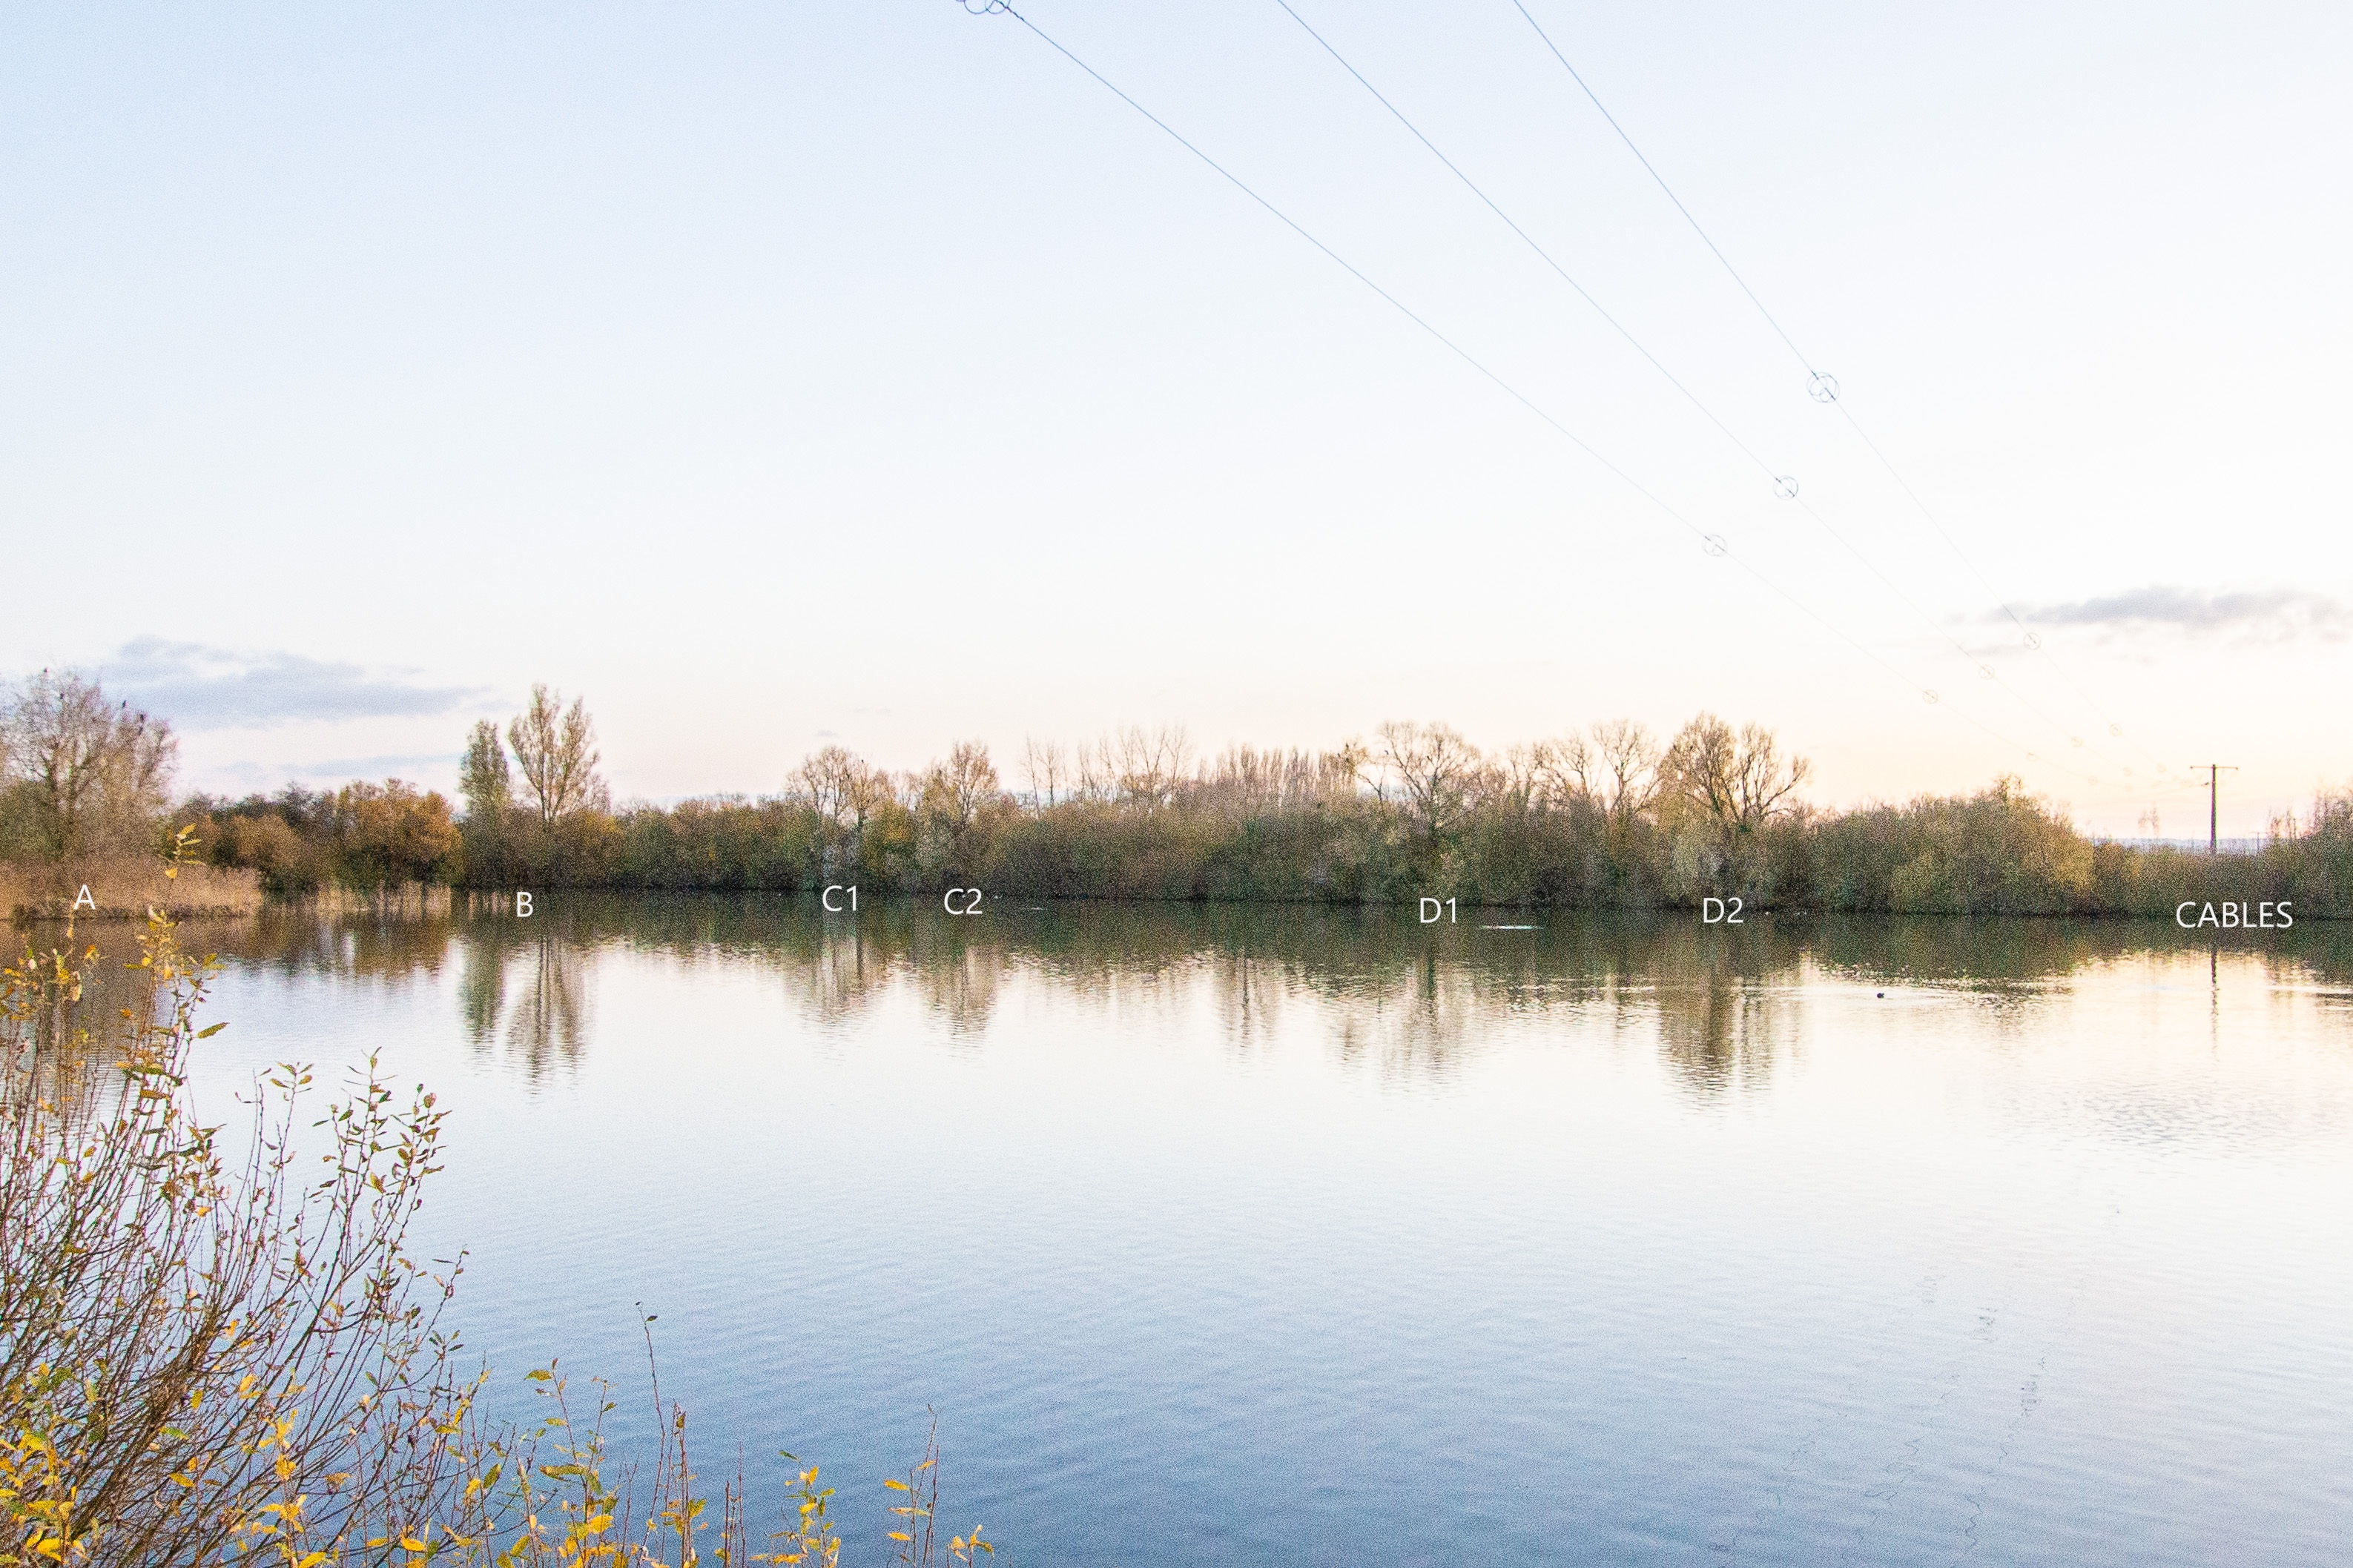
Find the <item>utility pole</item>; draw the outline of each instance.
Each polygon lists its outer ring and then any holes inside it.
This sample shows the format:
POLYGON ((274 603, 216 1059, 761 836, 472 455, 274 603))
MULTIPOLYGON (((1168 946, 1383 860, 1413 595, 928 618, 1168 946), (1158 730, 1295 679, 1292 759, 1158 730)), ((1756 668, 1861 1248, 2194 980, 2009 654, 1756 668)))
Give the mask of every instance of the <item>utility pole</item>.
POLYGON ((2222 771, 2239 771, 2235 765, 2211 763, 2206 765, 2210 772, 2210 858, 2219 854, 2219 773, 2222 771))

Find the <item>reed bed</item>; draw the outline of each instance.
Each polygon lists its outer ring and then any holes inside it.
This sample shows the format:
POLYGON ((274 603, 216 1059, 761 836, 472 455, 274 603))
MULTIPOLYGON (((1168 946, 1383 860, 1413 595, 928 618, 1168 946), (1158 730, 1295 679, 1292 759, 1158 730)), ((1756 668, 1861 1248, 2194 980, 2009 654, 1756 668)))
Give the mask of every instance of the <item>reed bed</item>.
POLYGON ((175 920, 253 914, 261 907, 264 899, 259 874, 249 868, 189 863, 174 867, 151 855, 116 857, 55 863, 0 863, 0 907, 14 921, 143 921, 153 910, 175 920))

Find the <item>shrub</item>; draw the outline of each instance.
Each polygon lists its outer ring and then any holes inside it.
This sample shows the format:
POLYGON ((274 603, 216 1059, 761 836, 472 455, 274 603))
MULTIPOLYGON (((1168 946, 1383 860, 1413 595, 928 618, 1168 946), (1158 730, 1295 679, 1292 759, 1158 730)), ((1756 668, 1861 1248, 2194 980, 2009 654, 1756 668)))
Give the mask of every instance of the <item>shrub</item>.
MULTIPOLYGON (((460 1376, 440 1318, 456 1283, 408 1256, 407 1230, 440 1160, 441 1112, 423 1089, 398 1094, 370 1061, 303 1144, 311 1071, 289 1065, 269 1075, 244 1141, 192 1115, 185 1072, 195 1044, 224 1026, 197 1026, 210 966, 182 952, 171 923, 156 916, 144 937, 128 1007, 86 993, 101 955, 71 942, 0 971, 0 1568, 163 1568, 256 1560, 294 1568, 443 1563, 471 1568, 686 1568, 708 1559, 835 1567, 842 1548, 817 1469, 794 1468, 791 1508, 763 1554, 751 1552, 740 1476, 713 1497, 697 1491, 683 1411, 657 1398, 660 1437, 649 1463, 613 1469, 600 1432, 608 1400, 577 1415, 552 1365, 529 1374, 549 1401, 537 1426, 496 1426, 479 1412, 481 1379, 460 1376), (121 1024, 96 1036, 80 1021, 86 1011, 121 1024)), ((968 1563, 995 1550, 976 1532, 938 1541, 936 1447, 895 1488, 892 1533, 901 1563, 968 1563)))

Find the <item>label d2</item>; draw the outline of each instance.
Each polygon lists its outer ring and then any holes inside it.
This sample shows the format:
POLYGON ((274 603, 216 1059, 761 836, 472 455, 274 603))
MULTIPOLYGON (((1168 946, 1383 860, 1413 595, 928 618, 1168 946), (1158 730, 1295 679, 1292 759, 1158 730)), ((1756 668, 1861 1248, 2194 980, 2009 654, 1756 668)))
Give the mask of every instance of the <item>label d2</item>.
POLYGON ((1746 901, 1737 896, 1728 900, 1711 896, 1703 899, 1703 921, 1709 924, 1723 923, 1728 924, 1746 923, 1741 916, 1746 901))

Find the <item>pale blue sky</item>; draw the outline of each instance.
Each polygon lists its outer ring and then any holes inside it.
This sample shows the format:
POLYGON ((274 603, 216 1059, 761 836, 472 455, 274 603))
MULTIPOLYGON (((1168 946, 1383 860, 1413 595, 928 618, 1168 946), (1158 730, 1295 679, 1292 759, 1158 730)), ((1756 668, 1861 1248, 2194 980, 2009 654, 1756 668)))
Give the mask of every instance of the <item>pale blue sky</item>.
MULTIPOLYGON (((2013 769, 2098 826, 2131 830, 2155 763, 2233 762, 2225 831, 2353 773, 2337 699, 2353 675, 2353 555, 2342 467, 2353 342, 2353 20, 2341 5, 1530 6, 2054 658, 2035 657, 1854 440, 1505 0, 1437 6, 1293 3, 1919 608, 1833 543, 1448 175, 1271 0, 1113 7, 1040 0, 1028 15, 1820 617, 1809 619, 1688 536, 1018 26, 936 0, 846 6, 12 9, 0 23, 0 483, 13 587, 0 667, 78 662, 180 718, 192 783, 233 786, 349 766, 446 782, 465 725, 544 679, 589 697, 619 795, 774 789, 803 752, 833 738, 903 766, 979 734, 1009 763, 1022 738, 1181 720, 1199 742, 1328 743, 1391 717, 1444 717, 1491 746, 1624 713, 1666 729, 1699 707, 1771 722, 1817 763, 1826 799, 1970 787, 2013 769)), ((2168 796, 2165 830, 2203 829, 2202 800, 2168 796)))

